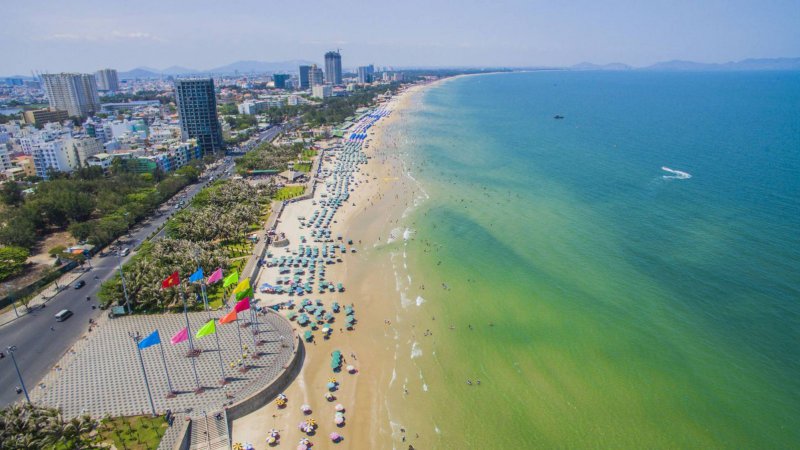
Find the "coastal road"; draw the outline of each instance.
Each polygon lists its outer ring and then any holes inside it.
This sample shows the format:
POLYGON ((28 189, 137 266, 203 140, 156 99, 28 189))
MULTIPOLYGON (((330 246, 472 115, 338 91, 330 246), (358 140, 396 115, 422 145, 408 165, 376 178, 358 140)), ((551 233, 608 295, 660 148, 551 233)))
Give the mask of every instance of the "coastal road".
MULTIPOLYGON (((36 310, 0 327, 0 350, 7 355, 0 360, 0 407, 24 398, 24 394, 16 394, 14 387, 20 385, 15 369, 7 350, 7 346, 17 346, 16 358, 27 388, 31 391, 83 334, 88 332, 89 319, 95 319, 108 312, 91 308, 98 305, 96 298, 101 283, 114 275, 118 269, 118 261, 115 252, 104 256, 97 255, 91 259, 91 268, 79 278, 87 283, 80 290, 69 286, 62 290, 46 303, 46 307, 36 310), (54 315, 62 309, 68 309, 75 314, 64 322, 56 322, 54 315)), ((129 235, 119 239, 120 245, 131 249, 131 254, 121 259, 123 264, 135 254, 135 249, 151 234, 162 226, 175 210, 175 202, 180 198, 187 202, 209 182, 210 178, 223 179, 233 174, 234 163, 231 158, 226 158, 216 169, 207 171, 202 180, 186 188, 171 200, 162 205, 155 217, 151 217, 134 227, 129 235)), ((282 127, 274 127, 259 134, 257 141, 271 140, 282 131, 282 127)), ((125 382, 129 374, 120 374, 120 382, 125 382)), ((163 237, 163 229, 155 238, 163 237)), ((128 345, 130 342, 120 342, 120 345, 128 345)))

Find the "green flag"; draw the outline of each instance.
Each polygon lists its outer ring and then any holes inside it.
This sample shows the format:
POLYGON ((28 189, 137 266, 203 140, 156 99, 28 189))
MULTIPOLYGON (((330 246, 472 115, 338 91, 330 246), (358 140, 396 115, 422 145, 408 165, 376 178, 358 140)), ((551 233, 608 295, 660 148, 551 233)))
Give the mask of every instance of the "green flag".
POLYGON ((229 286, 230 285, 237 283, 239 279, 238 275, 238 271, 234 271, 229 275, 224 278, 223 285, 224 288, 229 286))
POLYGON ((235 296, 236 300, 239 301, 246 297, 248 298, 252 298, 254 297, 254 293, 252 287, 251 287, 247 289, 236 293, 235 296))
POLYGON ((196 338, 201 338, 207 335, 215 333, 215 322, 214 320, 210 320, 204 325, 200 328, 196 334, 196 338))

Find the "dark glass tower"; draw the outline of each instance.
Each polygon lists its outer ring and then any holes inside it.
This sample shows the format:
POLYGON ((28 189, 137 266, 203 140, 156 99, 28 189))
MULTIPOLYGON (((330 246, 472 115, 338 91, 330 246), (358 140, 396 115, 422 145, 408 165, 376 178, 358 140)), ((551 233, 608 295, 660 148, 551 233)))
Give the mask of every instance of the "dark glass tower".
POLYGON ((338 51, 330 51, 325 54, 325 80, 326 84, 338 85, 342 85, 342 73, 341 56, 338 51))
POLYGON ((221 127, 217 115, 216 100, 213 79, 180 79, 175 81, 175 89, 183 140, 193 138, 197 139, 198 144, 205 155, 224 151, 224 142, 222 138, 221 127))

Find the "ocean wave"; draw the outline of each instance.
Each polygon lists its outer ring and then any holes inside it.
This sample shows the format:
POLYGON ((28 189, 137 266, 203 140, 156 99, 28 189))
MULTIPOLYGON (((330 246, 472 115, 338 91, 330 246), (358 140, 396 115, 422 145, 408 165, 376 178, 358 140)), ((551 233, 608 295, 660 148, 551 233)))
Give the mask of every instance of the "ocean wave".
POLYGON ((415 232, 414 231, 414 230, 409 228, 405 228, 402 235, 403 240, 406 241, 410 240, 413 236, 415 232))
POLYGON ((419 296, 417 296, 416 300, 416 304, 417 306, 421 306, 425 301, 425 299, 423 297, 419 296))
POLYGON ((675 170, 665 166, 662 166, 662 170, 670 173, 674 175, 663 175, 662 178, 665 179, 688 179, 692 177, 692 175, 686 172, 675 170))
POLYGON ((418 342, 414 342, 412 345, 411 353, 410 355, 411 359, 417 358, 421 356, 422 356, 422 350, 418 342))

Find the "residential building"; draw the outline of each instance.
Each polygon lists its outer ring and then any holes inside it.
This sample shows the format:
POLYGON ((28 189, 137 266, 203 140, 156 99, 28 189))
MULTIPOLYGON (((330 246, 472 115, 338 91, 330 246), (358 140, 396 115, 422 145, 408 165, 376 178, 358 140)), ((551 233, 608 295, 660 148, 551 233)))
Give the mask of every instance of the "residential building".
POLYGON ((103 69, 96 72, 95 77, 96 77, 98 90, 103 91, 119 91, 119 85, 118 74, 116 70, 112 69, 103 69))
POLYGON ((180 79, 175 81, 175 90, 181 126, 183 140, 196 139, 204 154, 217 153, 224 150, 221 127, 217 115, 217 106, 213 79, 193 78, 195 79, 180 79))
POLYGON ((324 84, 324 76, 323 71, 314 64, 311 67, 309 71, 309 83, 310 87, 324 84))
POLYGON ((268 106, 266 101, 257 101, 249 100, 242 103, 237 106, 239 114, 254 115, 258 114, 266 110, 268 106))
POLYGON ((301 65, 299 68, 299 90, 305 90, 309 89, 311 85, 310 82, 310 76, 311 66, 305 65, 301 65))
POLYGON ((93 74, 61 73, 59 74, 46 74, 42 75, 49 103, 50 109, 67 111, 70 116, 88 116, 100 111, 100 105, 96 81, 93 74))
POLYGON ((46 123, 55 122, 63 122, 69 118, 69 113, 64 110, 53 110, 46 108, 42 109, 23 111, 23 118, 26 123, 36 126, 40 126, 46 123))
POLYGON ((8 150, 5 144, 1 144, 0 147, 0 171, 5 171, 12 168, 12 163, 8 153, 8 150))
POLYGON ((328 85, 316 85, 312 87, 312 97, 318 98, 322 99, 327 98, 332 96, 332 86, 328 85))
POLYGON ((289 75, 287 74, 273 74, 272 79, 273 77, 274 87, 277 89, 286 89, 286 83, 288 79, 289 81, 289 75))
POLYGON ((373 82, 374 67, 371 65, 368 66, 362 66, 358 67, 357 73, 358 77, 358 83, 365 84, 373 82))
POLYGON ((29 155, 21 155, 16 157, 13 161, 14 165, 22 169, 24 176, 36 176, 36 169, 34 164, 33 157, 29 155))
POLYGON ((92 137, 84 135, 77 135, 69 139, 67 144, 71 146, 71 155, 68 155, 68 159, 72 168, 84 167, 88 165, 88 160, 90 157, 103 152, 104 149, 102 144, 96 139, 92 137))
POLYGON ((341 56, 337 49, 337 51, 330 51, 325 54, 325 80, 326 84, 335 85, 342 85, 342 73, 341 56))
POLYGON ((73 169, 70 164, 69 152, 63 140, 57 139, 46 141, 38 141, 33 144, 32 154, 36 175, 47 180, 49 170, 65 172, 69 172, 73 169))

